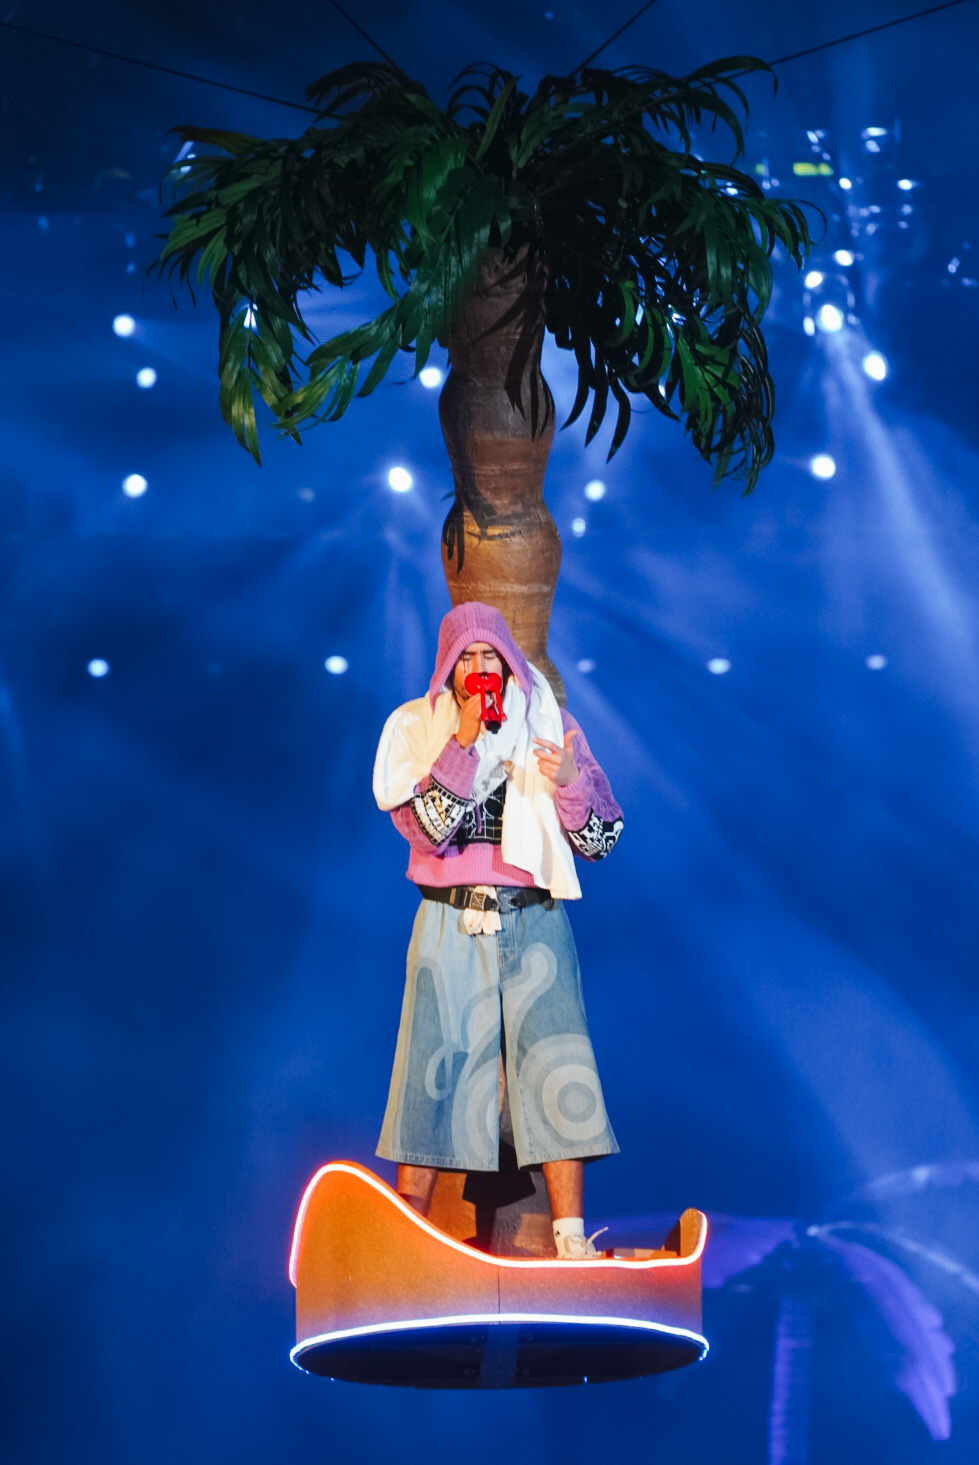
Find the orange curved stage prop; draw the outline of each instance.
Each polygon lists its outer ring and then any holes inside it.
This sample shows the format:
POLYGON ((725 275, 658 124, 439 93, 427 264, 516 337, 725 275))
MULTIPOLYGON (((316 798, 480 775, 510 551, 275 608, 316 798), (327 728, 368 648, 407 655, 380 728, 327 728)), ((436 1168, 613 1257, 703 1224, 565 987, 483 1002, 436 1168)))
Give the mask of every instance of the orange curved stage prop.
POLYGON ((618 1251, 590 1261, 529 1260, 490 1255, 446 1234, 418 1215, 379 1177, 353 1162, 339 1161, 322 1166, 307 1187, 296 1221, 290 1268, 297 1304, 297 1342, 290 1357, 302 1370, 340 1380, 435 1388, 494 1388, 552 1386, 620 1380, 676 1369, 703 1358, 709 1345, 701 1332, 701 1258, 708 1228, 701 1212, 686 1210, 659 1251, 618 1251))

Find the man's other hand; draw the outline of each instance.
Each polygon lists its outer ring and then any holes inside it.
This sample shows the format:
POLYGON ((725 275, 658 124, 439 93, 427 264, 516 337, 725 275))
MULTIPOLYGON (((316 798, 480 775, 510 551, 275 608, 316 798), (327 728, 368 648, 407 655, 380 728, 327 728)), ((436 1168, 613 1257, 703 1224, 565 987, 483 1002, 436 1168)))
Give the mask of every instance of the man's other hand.
POLYGON ((573 731, 568 731, 564 737, 563 748, 543 738, 534 738, 535 747, 534 752, 538 759, 539 769, 541 773, 558 787, 566 787, 576 780, 579 771, 573 753, 573 739, 577 734, 573 731))

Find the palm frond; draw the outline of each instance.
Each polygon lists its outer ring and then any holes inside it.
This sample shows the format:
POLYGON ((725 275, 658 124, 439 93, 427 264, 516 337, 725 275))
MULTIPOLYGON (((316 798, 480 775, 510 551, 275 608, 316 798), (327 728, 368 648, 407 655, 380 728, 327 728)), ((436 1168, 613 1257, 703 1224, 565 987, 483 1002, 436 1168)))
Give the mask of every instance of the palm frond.
POLYGON ((750 491, 773 452, 774 393, 760 323, 772 290, 772 256, 779 251, 801 267, 812 242, 803 206, 769 197, 735 163, 743 151, 746 99, 735 78, 768 68, 753 57, 731 57, 678 78, 641 66, 544 77, 532 94, 521 90, 519 77, 488 63, 461 72, 444 111, 397 67, 356 62, 319 78, 306 92, 321 115, 297 139, 271 139, 185 126, 178 133, 198 151, 171 175, 178 194, 158 266, 182 283, 209 283, 220 318, 221 408, 242 443, 257 457, 256 392, 287 432, 342 415, 355 395, 373 392, 400 351, 414 350, 416 371, 449 324, 487 249, 530 250, 547 263, 546 326, 576 360, 579 386, 566 426, 589 409, 586 441, 596 436, 613 402, 616 414, 609 455, 625 440, 636 397, 683 423, 698 452, 715 467, 715 479, 740 473, 750 491), (374 320, 314 348, 301 308, 308 292, 347 284, 370 256, 391 305, 374 320), (704 162, 692 154, 694 130, 726 136, 734 154, 729 162, 704 162))
MULTIPOLYGON (((326 74, 309 85, 306 90, 306 99, 317 107, 323 116, 336 116, 342 113, 361 97, 376 97, 388 93, 398 93, 408 79, 399 69, 386 62, 353 62, 326 74)), ((428 95, 420 84, 412 84, 421 95, 428 95)))
POLYGON ((824 1214, 831 1215, 858 1205, 879 1203, 926 1193, 936 1189, 956 1188, 963 1184, 979 1182, 979 1160, 923 1163, 875 1178, 834 1202, 824 1214))
POLYGON ((829 1233, 819 1239, 836 1254, 854 1280, 861 1285, 883 1320, 898 1351, 897 1360, 890 1361, 894 1385, 907 1396, 934 1440, 947 1439, 952 1431, 948 1399, 956 1393, 957 1383, 952 1357, 954 1346, 944 1329, 942 1316, 898 1266, 872 1249, 855 1242, 843 1241, 829 1233))

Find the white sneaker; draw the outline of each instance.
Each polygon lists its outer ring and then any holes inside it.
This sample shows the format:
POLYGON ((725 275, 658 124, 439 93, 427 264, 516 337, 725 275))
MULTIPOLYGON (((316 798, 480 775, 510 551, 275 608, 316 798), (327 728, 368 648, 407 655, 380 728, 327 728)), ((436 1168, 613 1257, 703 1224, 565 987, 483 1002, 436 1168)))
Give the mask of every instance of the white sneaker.
POLYGON ((597 1251, 593 1244, 594 1239, 609 1228, 605 1227, 586 1238, 583 1234, 572 1234, 556 1238, 555 1243, 559 1260, 571 1259, 576 1260, 600 1259, 604 1254, 597 1251))

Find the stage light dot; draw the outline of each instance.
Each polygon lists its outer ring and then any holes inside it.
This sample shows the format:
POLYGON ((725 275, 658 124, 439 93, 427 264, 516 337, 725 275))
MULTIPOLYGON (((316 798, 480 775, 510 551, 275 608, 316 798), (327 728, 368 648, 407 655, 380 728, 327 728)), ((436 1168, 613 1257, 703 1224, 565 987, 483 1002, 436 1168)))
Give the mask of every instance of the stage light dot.
POLYGON ((852 181, 848 178, 844 177, 840 177, 838 181, 840 188, 845 191, 851 190, 853 186, 852 181))
POLYGON ((125 495, 131 498, 137 498, 142 496, 146 491, 148 487, 148 482, 141 474, 130 474, 123 481, 122 487, 125 495))
POLYGON ((303 502, 312 502, 315 498, 315 491, 306 485, 298 490, 298 495, 303 502))
POLYGON ((820 454, 813 457, 810 462, 810 470, 815 477, 825 480, 831 479, 836 474, 836 466, 835 461, 829 454, 820 454))
POLYGON ((440 386, 443 380, 443 374, 440 368, 436 366, 427 366, 419 373, 419 378, 422 385, 428 389, 434 389, 440 386))
POLYGON ((845 249, 841 249, 834 252, 833 258, 836 263, 843 267, 851 267, 854 263, 854 254, 850 251, 845 249))
POLYGON ((596 479, 586 484, 584 491, 584 495, 589 501, 596 502, 602 500, 606 493, 606 486, 603 481, 596 479))
POLYGON ((816 318, 818 326, 826 333, 835 333, 842 329, 845 318, 842 311, 837 307, 828 303, 821 306, 816 318))
POLYGON ((727 673, 731 668, 731 662, 727 658, 719 657, 714 657, 709 660, 706 665, 709 672, 715 675, 721 675, 727 673))
POLYGON ((885 359, 879 352, 870 352, 863 359, 862 366, 866 374, 874 380, 883 381, 887 375, 887 364, 885 359))
POLYGON ((897 188, 903 191, 911 191, 914 186, 913 180, 906 178, 902 178, 897 181, 897 188))
POLYGON ((409 491, 413 485, 413 477, 404 467, 396 466, 388 472, 388 483, 390 488, 397 493, 403 493, 409 491))
POLYGON ((586 531, 586 520, 580 516, 573 519, 571 527, 572 533, 575 537, 582 537, 586 531))
POLYGON ((817 270, 812 270, 807 273, 804 279, 805 286, 809 289, 816 289, 823 283, 824 277, 823 273, 817 270))
POLYGON ((589 658, 582 658, 577 663, 577 670, 583 674, 589 674, 595 670, 596 666, 596 662, 589 658))
POLYGON ((112 324, 113 332, 120 337, 129 337, 134 333, 136 325, 135 320, 129 314, 121 314, 114 317, 112 324))
POLYGON ((87 664, 87 670, 89 675, 97 679, 104 677, 110 672, 110 664, 104 658, 93 658, 87 664))
POLYGON ((865 663, 869 670, 883 670, 887 665, 887 658, 880 654, 873 654, 866 657, 865 663))
POLYGON ((334 654, 326 658, 324 665, 326 670, 333 675, 340 675, 346 672, 349 666, 347 659, 340 655, 334 654))
POLYGON ((153 367, 144 367, 139 370, 136 375, 136 382, 141 389, 150 389, 156 384, 157 378, 157 373, 153 367))
POLYGON ((815 323, 812 317, 807 315, 803 320, 803 328, 806 335, 811 337, 815 335, 816 331, 815 323))

